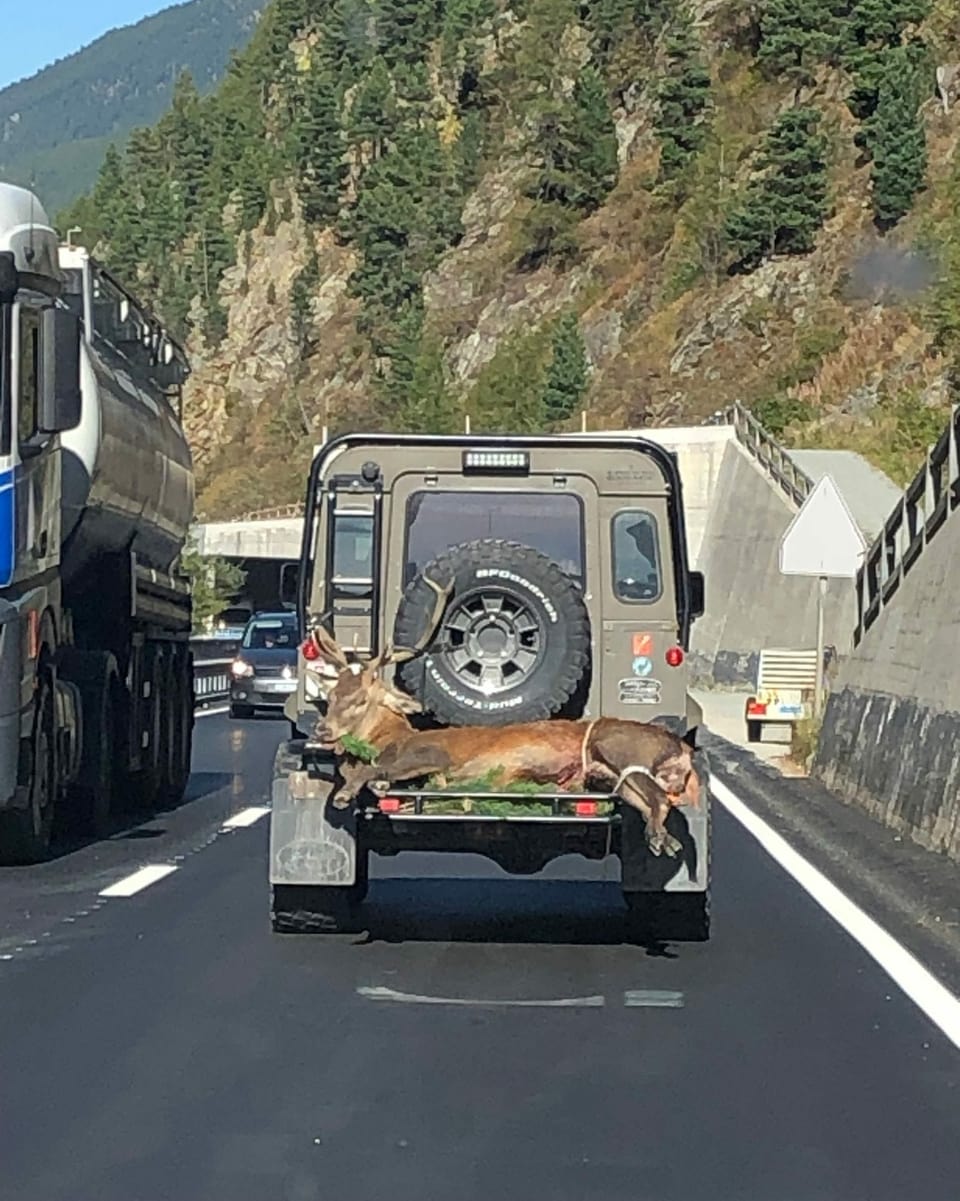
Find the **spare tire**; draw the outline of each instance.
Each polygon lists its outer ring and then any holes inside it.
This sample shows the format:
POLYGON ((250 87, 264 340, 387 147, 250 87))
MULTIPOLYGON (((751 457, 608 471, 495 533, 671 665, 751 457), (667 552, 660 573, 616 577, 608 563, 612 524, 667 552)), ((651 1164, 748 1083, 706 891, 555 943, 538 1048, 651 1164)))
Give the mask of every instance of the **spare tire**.
POLYGON ((440 620, 423 654, 399 666, 399 681, 434 716, 448 725, 491 724, 547 719, 562 709, 585 679, 590 659, 591 635, 588 613, 578 585, 551 559, 530 547, 498 539, 483 539, 454 546, 429 563, 407 587, 399 605, 394 626, 394 646, 411 647, 421 643, 436 606, 437 592, 427 581, 452 588, 440 620))

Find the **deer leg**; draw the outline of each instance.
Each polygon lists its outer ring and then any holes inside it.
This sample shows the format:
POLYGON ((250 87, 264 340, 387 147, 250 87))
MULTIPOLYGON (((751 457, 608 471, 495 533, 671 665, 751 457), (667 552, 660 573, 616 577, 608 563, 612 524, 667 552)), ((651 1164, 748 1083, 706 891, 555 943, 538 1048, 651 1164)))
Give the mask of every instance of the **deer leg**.
POLYGON ((622 800, 642 813, 646 822, 646 840, 651 853, 658 856, 662 853, 674 858, 682 849, 682 844, 666 830, 665 821, 670 809, 669 797, 656 785, 637 775, 631 775, 621 781, 618 792, 622 800))

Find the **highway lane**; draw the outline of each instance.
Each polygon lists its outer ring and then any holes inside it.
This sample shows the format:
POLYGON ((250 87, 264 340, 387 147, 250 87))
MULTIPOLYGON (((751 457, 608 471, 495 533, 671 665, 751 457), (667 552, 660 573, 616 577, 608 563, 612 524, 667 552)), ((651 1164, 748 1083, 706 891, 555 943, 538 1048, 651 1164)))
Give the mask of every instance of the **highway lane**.
POLYGON ((725 814, 716 823, 715 937, 707 945, 679 945, 655 955, 626 943, 614 871, 573 860, 556 865, 549 880, 513 881, 479 860, 435 856, 376 861, 364 936, 353 942, 274 937, 269 931, 265 822, 219 835, 229 814, 264 801, 280 723, 235 723, 216 717, 198 722, 195 799, 147 827, 158 833, 75 850, 38 871, 0 874, 8 959, 0 962, 0 1197, 26 1201, 208 1201, 447 1200, 555 1198, 559 1201, 902 1201, 904 1196, 953 1199, 960 1176, 960 1054, 848 936, 725 814), (97 903, 98 890, 144 863, 169 861, 178 871, 133 897, 97 903), (402 996, 484 1002, 458 1006, 375 999, 384 988, 402 996), (669 995, 682 994, 682 1006, 653 1008, 624 1003, 669 995), (590 1001, 564 1009, 491 1002, 590 1001), (26 916, 6 913, 13 896, 26 916))

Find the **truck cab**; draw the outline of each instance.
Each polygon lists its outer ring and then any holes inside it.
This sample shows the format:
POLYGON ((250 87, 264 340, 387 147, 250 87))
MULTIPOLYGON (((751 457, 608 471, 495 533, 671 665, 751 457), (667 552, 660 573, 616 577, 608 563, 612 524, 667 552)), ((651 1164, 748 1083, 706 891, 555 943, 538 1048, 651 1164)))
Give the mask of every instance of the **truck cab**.
MULTIPOLYGON (((451 437, 357 433, 331 440, 316 456, 310 478, 296 596, 302 631, 319 625, 360 658, 376 656, 384 645, 424 647, 396 669, 393 684, 421 703, 428 722, 444 725, 496 725, 555 718, 621 717, 664 725, 695 746, 701 714, 688 692, 688 650, 692 624, 704 609, 703 579, 688 564, 681 483, 675 455, 643 437, 451 437), (443 577, 452 589, 437 620, 433 581, 443 577)), ((689 893, 705 904, 710 804, 687 816, 699 870, 655 864, 633 833, 629 815, 599 798, 536 797, 536 807, 505 814, 500 829, 478 818, 476 797, 449 798, 426 824, 431 799, 422 788, 359 804, 356 828, 345 837, 343 819, 335 832, 323 814, 334 770, 310 735, 324 704, 323 684, 301 651, 296 689, 285 710, 303 736, 281 748, 272 822, 271 880, 282 927, 292 886, 298 913, 335 895, 307 890, 332 886, 312 865, 331 857, 318 849, 332 840, 347 851, 348 888, 362 891, 367 854, 413 849, 474 851, 520 873, 533 873, 558 854, 620 855, 625 894, 689 893)))

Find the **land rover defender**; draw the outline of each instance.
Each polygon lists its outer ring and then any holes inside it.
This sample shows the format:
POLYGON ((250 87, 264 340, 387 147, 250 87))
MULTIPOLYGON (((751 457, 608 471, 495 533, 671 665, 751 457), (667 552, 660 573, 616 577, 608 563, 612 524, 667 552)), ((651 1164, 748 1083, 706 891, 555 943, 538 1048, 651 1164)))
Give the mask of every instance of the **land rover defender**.
MULTIPOLYGON (((321 626, 362 662, 389 645, 424 648, 394 669, 393 685, 421 704, 425 720, 436 725, 495 725, 553 718, 619 717, 662 724, 695 746, 701 712, 688 693, 687 653, 692 622, 704 611, 703 578, 688 565, 681 482, 675 455, 641 436, 427 436, 352 433, 328 441, 314 459, 309 481, 299 570, 285 579, 285 593, 296 600, 302 632, 321 626), (442 613, 436 614, 436 579, 448 582, 442 613)), ((511 873, 534 874, 559 855, 619 856, 624 899, 633 914, 682 927, 679 937, 707 938, 710 823, 709 787, 704 787, 697 809, 672 809, 668 825, 684 848, 676 858, 650 854, 639 813, 606 794, 557 792, 507 796, 487 789, 438 790, 428 780, 378 796, 365 791, 347 811, 330 803, 338 779, 336 759, 313 734, 325 702, 309 640, 300 648, 296 687, 284 711, 301 736, 280 745, 275 766, 270 844, 273 927, 280 932, 349 930, 366 893, 368 856, 415 850, 481 853, 511 873)), ((703 751, 695 757, 701 782, 708 781, 703 751)))

